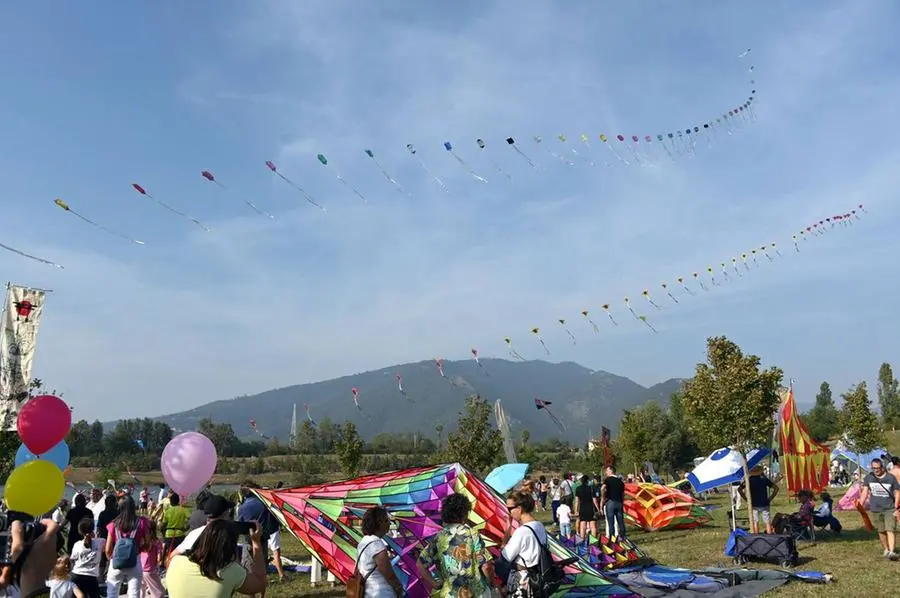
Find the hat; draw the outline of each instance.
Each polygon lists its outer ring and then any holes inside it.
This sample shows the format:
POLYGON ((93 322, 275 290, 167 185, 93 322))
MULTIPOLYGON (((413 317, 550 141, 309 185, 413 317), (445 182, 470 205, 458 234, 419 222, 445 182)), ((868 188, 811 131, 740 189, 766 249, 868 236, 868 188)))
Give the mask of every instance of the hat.
POLYGON ((203 506, 204 513, 210 518, 217 518, 222 516, 234 507, 236 505, 219 495, 212 495, 207 498, 203 506))

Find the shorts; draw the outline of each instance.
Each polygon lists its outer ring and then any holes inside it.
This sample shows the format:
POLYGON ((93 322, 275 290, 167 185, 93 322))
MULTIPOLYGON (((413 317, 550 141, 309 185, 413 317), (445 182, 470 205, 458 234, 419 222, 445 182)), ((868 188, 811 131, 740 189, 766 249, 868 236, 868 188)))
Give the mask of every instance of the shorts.
POLYGON ((280 530, 268 537, 268 549, 270 553, 274 553, 276 551, 280 551, 281 546, 280 539, 280 530))
POLYGON ((878 532, 893 532, 897 531, 897 522, 894 510, 887 510, 889 511, 877 512, 871 512, 873 525, 878 532))
POLYGON ((766 526, 771 525, 771 515, 769 507, 763 508, 753 508, 754 521, 755 520, 761 519, 766 526))

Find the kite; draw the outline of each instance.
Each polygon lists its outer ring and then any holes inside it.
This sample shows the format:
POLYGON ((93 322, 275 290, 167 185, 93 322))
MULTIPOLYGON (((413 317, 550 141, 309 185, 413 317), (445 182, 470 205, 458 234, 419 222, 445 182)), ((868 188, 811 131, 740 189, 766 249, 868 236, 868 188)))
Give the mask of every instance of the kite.
POLYGON ((654 333, 658 333, 658 332, 649 322, 647 316, 643 315, 638 316, 638 318, 641 321, 654 333))
POLYGON ((668 289, 668 285, 665 283, 661 283, 661 287, 665 290, 666 294, 672 299, 674 303, 678 304, 680 302, 672 294, 668 289))
MULTIPOLYGON (((576 166, 573 162, 554 152, 545 146, 543 146, 546 152, 552 157, 561 161, 569 166, 576 166)), ((539 135, 534 135, 533 138, 536 144, 542 144, 542 139, 539 135)))
POLYGON ((276 165, 271 161, 266 161, 265 163, 268 168, 276 175, 300 193, 308 203, 309 203, 323 211, 328 211, 324 207, 317 202, 311 195, 289 178, 287 177, 278 170, 276 165))
POLYGON ((634 311, 630 304, 630 301, 628 297, 624 297, 624 304, 627 310, 633 315, 635 319, 640 319, 639 317, 634 311))
POLYGON ((65 211, 70 213, 87 223, 109 234, 120 237, 136 244, 145 245, 144 242, 130 237, 121 233, 107 228, 91 220, 70 208, 68 204, 59 198, 55 198, 54 203, 65 211))
POLYGON ((531 333, 535 335, 547 354, 550 355, 550 352, 543 340, 540 334, 540 331, 538 327, 531 328, 531 333))
POLYGON ((360 413, 366 417, 366 419, 371 420, 371 416, 364 412, 361 406, 359 401, 360 395, 360 389, 354 386, 351 390, 353 401, 360 413))
MULTIPOLYGON (((370 508, 380 506, 388 510, 393 530, 383 537, 393 555, 392 562, 408 598, 426 598, 431 594, 419 580, 418 560, 420 553, 431 537, 440 531, 441 500, 450 494, 461 493, 471 499, 472 507, 467 523, 479 532, 493 557, 497 555, 506 529, 519 525, 511 520, 503 498, 482 480, 458 463, 424 467, 364 476, 349 480, 298 488, 274 490, 253 490, 279 522, 295 536, 309 553, 345 584, 355 569, 357 546, 363 536, 361 527, 363 514, 370 508)), ((547 542, 553 559, 563 565, 566 577, 553 597, 584 596, 636 597, 630 590, 606 580, 600 572, 551 537, 547 542)))
POLYGON ((456 154, 451 143, 449 141, 445 141, 443 145, 446 151, 450 153, 462 166, 468 170, 468 171, 474 178, 483 183, 488 183, 487 179, 484 178, 479 175, 465 162, 456 154))
POLYGON ((317 428, 317 423, 313 419, 311 416, 311 410, 309 405, 307 404, 304 405, 307 417, 307 421, 311 424, 312 428, 317 428))
POLYGON ((651 566, 655 563, 646 553, 630 540, 624 537, 612 538, 605 536, 595 540, 592 538, 587 541, 577 536, 573 538, 559 538, 560 543, 568 549, 588 561, 593 568, 600 570, 613 570, 624 568, 651 566))
POLYGON ((48 260, 26 253, 2 243, 0 243, 0 248, 4 249, 11 252, 23 257, 42 263, 53 266, 59 269, 64 269, 64 266, 48 260))
POLYGON ((727 270, 727 266, 725 262, 721 262, 720 265, 722 271, 723 277, 727 280, 729 279, 729 275, 727 270))
POLYGON ((648 302, 651 305, 658 310, 659 310, 663 309, 656 303, 653 300, 650 296, 649 292, 650 291, 645 289, 642 293, 642 294, 648 302))
POLYGON ((150 194, 140 185, 136 183, 132 183, 132 187, 140 194, 150 199, 167 210, 191 221, 201 228, 206 232, 210 232, 210 229, 208 228, 195 218, 174 208, 168 204, 156 198, 150 194))
POLYGON ((799 253, 799 247, 797 242, 798 240, 798 235, 793 233, 792 238, 793 244, 795 251, 799 253))
POLYGON ((528 162, 531 167, 537 169, 537 165, 525 154, 515 145, 515 139, 512 137, 507 137, 506 141, 508 145, 528 162))
POLYGON ((702 526, 709 522, 711 518, 707 511, 688 494, 677 489, 657 484, 645 483, 626 483, 625 488, 625 499, 624 508, 626 521, 646 531, 658 531, 666 529, 690 529, 702 526))
POLYGON ((478 350, 472 347, 471 353, 475 362, 478 367, 484 371, 485 375, 489 375, 487 371, 484 367, 482 363, 480 362, 478 354, 478 350))
MULTIPOLYGON (((636 136, 632 136, 634 140, 630 149, 631 150, 636 162, 639 166, 643 166, 643 162, 640 158, 639 154, 636 148, 637 138, 636 136)), ((619 133, 616 138, 623 146, 628 147, 626 140, 624 136, 619 133)))
POLYGON ((406 147, 409 152, 416 160, 426 173, 434 179, 443 190, 444 192, 448 192, 448 189, 442 180, 429 169, 424 163, 418 155, 416 147, 412 144, 407 144, 406 147))
MULTIPOLYGON (((341 174, 334 170, 337 179, 359 197, 367 204, 368 203, 366 197, 361 193, 345 179, 341 174)), ((322 154, 320 152, 317 156, 318 161, 324 166, 328 166, 328 159, 322 154)))
POLYGON ((391 184, 395 186, 399 192, 403 193, 411 197, 411 195, 404 189, 402 185, 395 180, 386 170, 380 163, 376 158, 372 150, 370 149, 363 150, 367 156, 372 159, 372 160, 379 169, 384 176, 391 184))
POLYGON ((605 312, 612 323, 616 326, 618 326, 618 324, 612 315, 610 311, 610 305, 608 304, 603 304, 601 307, 605 312))
MULTIPOLYGON (((208 170, 201 171, 201 176, 226 191, 230 191, 230 189, 216 179, 214 175, 208 170)), ((246 199, 243 199, 244 203, 260 215, 267 217, 273 220, 276 219, 272 215, 262 210, 253 203, 246 199)))
POLYGON ((261 433, 255 420, 251 418, 249 422, 251 429, 262 439, 268 440, 267 436, 261 433))
POLYGON ((695 296, 695 293, 688 288, 685 283, 683 277, 678 277, 676 280, 689 295, 694 296, 695 296))
POLYGON ((591 318, 589 310, 582 310, 581 314, 587 321, 592 327, 594 332, 598 334, 600 333, 599 327, 597 325, 591 318))
POLYGON ((692 275, 693 279, 698 282, 701 289, 708 292, 709 291, 708 287, 705 286, 703 282, 699 277, 699 275, 697 272, 693 272, 692 275))
POLYGON ((443 360, 441 359, 435 358, 434 361, 437 370, 442 378, 446 378, 445 374, 443 370, 443 360))
POLYGON ((402 374, 398 373, 394 375, 397 382, 398 389, 402 397, 407 400, 410 400, 404 388, 402 374))
POLYGON ((514 348, 511 339, 506 336, 504 340, 507 346, 509 351, 509 355, 515 359, 522 361, 526 361, 514 348))
POLYGON ((719 286, 718 283, 715 278, 713 269, 711 266, 707 266, 707 271, 710 277, 711 281, 714 286, 719 286))
POLYGON ((631 164, 621 156, 612 146, 609 142, 608 137, 604 134, 600 134, 599 137, 600 141, 604 143, 609 150, 614 154, 616 158, 626 165, 631 164))
POLYGON ((549 407, 552 403, 552 402, 539 399, 535 397, 534 401, 536 409, 545 411, 554 423, 560 430, 561 432, 565 433, 566 429, 565 425, 550 411, 549 407))
MULTIPOLYGON (((489 159, 490 162, 498 172, 506 177, 510 181, 512 181, 512 177, 502 169, 498 163, 494 159, 489 159)), ((476 143, 483 152, 486 148, 486 145, 483 139, 479 138, 476 139, 476 143)))
POLYGON ((777 430, 782 450, 781 454, 784 465, 784 472, 789 493, 793 496, 802 489, 808 489, 817 494, 828 487, 830 479, 829 465, 831 458, 831 449, 826 445, 816 442, 810 435, 797 410, 791 384, 788 389, 782 391, 782 403, 779 409, 777 430))
POLYGON ((559 319, 558 321, 569 337, 574 345, 577 345, 577 341, 574 335, 568 328, 565 319, 559 319))

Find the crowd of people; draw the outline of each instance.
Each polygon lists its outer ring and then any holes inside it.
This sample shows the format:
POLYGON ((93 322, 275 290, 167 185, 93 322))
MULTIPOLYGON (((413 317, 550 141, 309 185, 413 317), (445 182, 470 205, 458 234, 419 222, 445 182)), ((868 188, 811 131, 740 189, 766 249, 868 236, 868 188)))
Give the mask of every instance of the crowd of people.
POLYGON ((148 489, 142 489, 137 501, 130 490, 114 492, 93 488, 88 495, 78 491, 70 502, 64 499, 54 511, 45 515, 36 526, 42 533, 35 539, 29 539, 24 526, 35 526, 34 517, 7 511, 6 516, 11 521, 12 565, 5 567, 0 578, 0 597, 99 598, 104 587, 106 597, 150 598, 215 598, 236 594, 265 596, 268 561, 271 553, 280 577, 284 575, 280 560, 280 524, 251 489, 259 487, 248 480, 240 487, 240 505, 204 489, 198 496, 195 510, 186 508, 181 497, 161 485, 156 501, 150 499, 148 489))

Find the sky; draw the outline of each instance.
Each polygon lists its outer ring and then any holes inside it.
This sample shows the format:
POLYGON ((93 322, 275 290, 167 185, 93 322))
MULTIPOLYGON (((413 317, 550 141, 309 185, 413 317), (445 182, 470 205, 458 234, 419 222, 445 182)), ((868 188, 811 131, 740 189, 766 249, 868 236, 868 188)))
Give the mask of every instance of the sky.
POLYGON ((900 41, 894 28, 900 7, 890 0, 830 1, 811 11, 790 2, 717 2, 461 1, 446 5, 406 1, 198 1, 187 3, 3 3, 0 12, 0 243, 65 264, 58 270, 0 251, 1 278, 54 291, 47 297, 33 373, 64 394, 79 418, 106 420, 177 412, 215 400, 430 358, 506 357, 506 335, 524 357, 568 361, 630 377, 643 385, 692 374, 710 336, 725 335, 794 379, 798 401, 810 403, 823 379, 838 393, 865 379, 873 386, 883 360, 899 366, 897 348, 900 155, 896 101, 900 87, 900 41), (671 160, 658 149, 648 165, 623 164, 597 140, 598 134, 653 134, 703 123, 746 100, 752 64, 758 99, 753 124, 698 142, 696 154, 671 160), (674 280, 774 241, 782 255, 714 287, 687 297, 674 280), (791 233, 812 222, 863 203, 867 211, 854 225, 791 247, 791 233), (147 242, 140 247, 88 225, 53 205, 56 196, 96 222, 147 242), (132 190, 134 182, 213 229, 207 233, 132 190), (322 213, 265 167, 268 159, 328 208, 322 213), (547 154, 573 148, 596 161, 569 166, 547 154), (446 140, 488 183, 479 183, 442 148, 446 140), (659 332, 655 335, 623 309, 625 295, 659 332), (362 150, 369 148, 409 195, 390 184, 362 150), (405 149, 408 142, 447 187, 445 193, 405 149), (509 136, 540 165, 534 170, 503 142, 509 136), (579 313, 591 309, 602 332, 595 335, 579 313), (250 211, 245 197, 277 217, 273 222, 250 211), (676 306, 658 286, 664 281, 682 298, 676 306), (612 326, 599 307, 609 302, 620 326, 612 326), (204 168, 213 172, 227 191, 201 178, 204 168), (539 325, 550 356, 528 331, 539 325), (364 203, 337 179, 338 174, 364 194, 364 203), (578 344, 570 341, 557 319, 566 318, 578 344), (663 309, 654 309, 640 295, 645 288, 663 309), (590 149, 577 142, 580 133, 590 134, 590 149))

